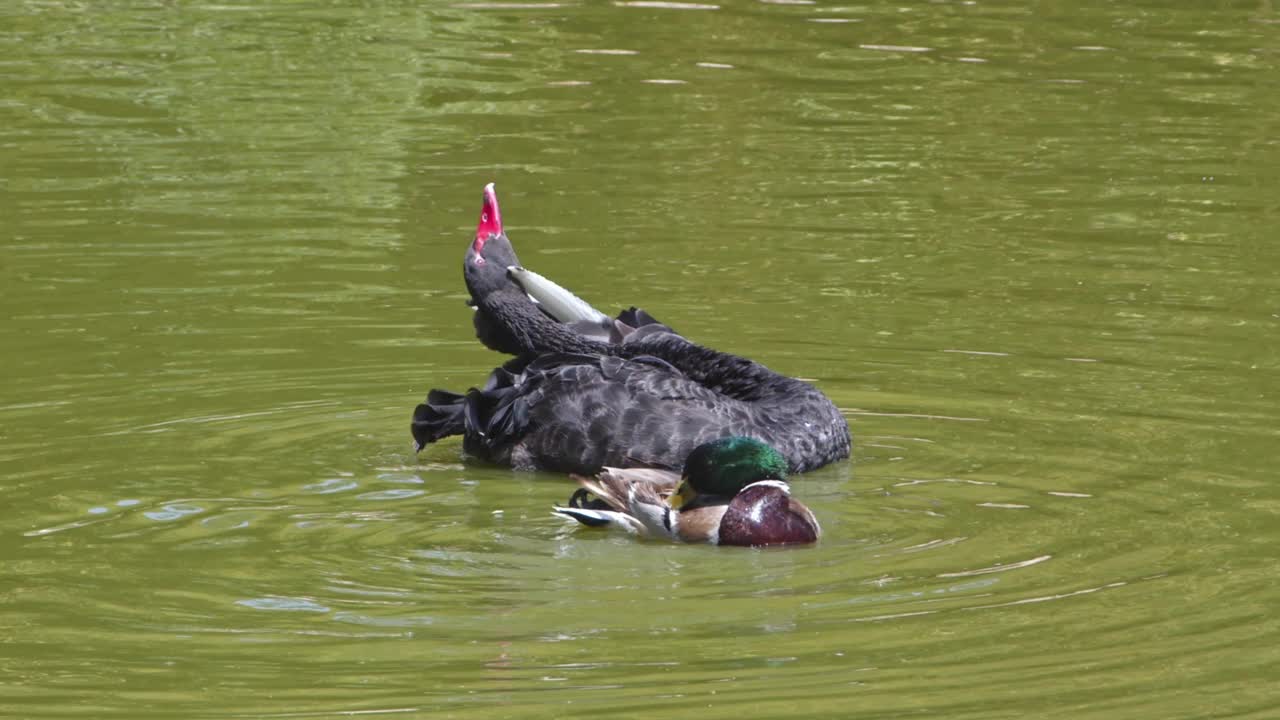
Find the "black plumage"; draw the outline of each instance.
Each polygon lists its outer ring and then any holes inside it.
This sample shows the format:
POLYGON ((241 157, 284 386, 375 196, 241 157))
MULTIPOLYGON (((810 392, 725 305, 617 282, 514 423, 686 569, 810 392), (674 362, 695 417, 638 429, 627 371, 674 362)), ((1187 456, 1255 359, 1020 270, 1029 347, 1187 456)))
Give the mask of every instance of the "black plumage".
MULTIPOLYGON (((698 346, 634 308, 619 318, 625 332, 617 343, 581 333, 546 316, 506 274, 508 263, 515 264, 515 253, 500 227, 486 229, 484 221, 464 261, 464 277, 477 309, 477 327, 485 344, 518 356, 493 372, 485 386, 460 395, 435 389, 415 411, 412 428, 418 448, 449 435, 463 435, 465 452, 510 467, 591 474, 605 466, 679 468, 693 449, 704 442, 734 434, 758 439, 782 451, 794 473, 810 470, 849 456, 851 441, 847 423, 834 404, 812 385, 777 373, 748 359, 698 346)), ((496 198, 486 189, 486 213, 483 218, 496 216, 496 198)))

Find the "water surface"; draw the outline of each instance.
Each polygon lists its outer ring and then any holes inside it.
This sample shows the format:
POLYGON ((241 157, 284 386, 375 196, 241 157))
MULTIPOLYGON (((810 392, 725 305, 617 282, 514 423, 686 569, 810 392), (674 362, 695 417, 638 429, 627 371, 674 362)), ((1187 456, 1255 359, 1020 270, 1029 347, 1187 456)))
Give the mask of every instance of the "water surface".
POLYGON ((1277 13, 1270 3, 863 3, 723 0, 715 3, 577 2, 109 4, 15 2, 0 11, 0 491, 2 706, 18 717, 573 717, 577 716, 1071 718, 1272 717, 1278 698, 1276 427, 1280 180, 1277 13), (409 415, 430 387, 466 389, 503 359, 474 341, 459 267, 487 181, 497 181, 508 229, 525 263, 605 308, 638 303, 694 339, 814 381, 844 410, 856 435, 855 458, 796 479, 796 493, 820 516, 826 535, 815 549, 755 551, 642 543, 571 528, 547 511, 571 489, 566 479, 475 465, 452 440, 413 455, 409 415))

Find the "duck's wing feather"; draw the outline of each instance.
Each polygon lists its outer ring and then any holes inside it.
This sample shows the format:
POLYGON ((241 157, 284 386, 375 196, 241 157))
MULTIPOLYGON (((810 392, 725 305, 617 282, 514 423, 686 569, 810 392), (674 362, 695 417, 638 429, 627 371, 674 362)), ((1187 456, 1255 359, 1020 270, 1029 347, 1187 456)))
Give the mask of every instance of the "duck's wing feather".
POLYGON ((571 496, 568 507, 557 506, 552 510, 557 514, 575 519, 585 525, 596 527, 620 527, 631 532, 670 537, 672 533, 671 509, 665 500, 674 490, 680 479, 678 473, 663 470, 638 468, 630 469, 606 468, 593 477, 571 475, 581 488, 571 496))
MULTIPOLYGON (((605 467, 599 474, 589 477, 574 474, 570 476, 578 483, 582 491, 592 496, 607 508, 622 511, 627 510, 633 486, 642 485, 650 489, 664 502, 676 488, 680 480, 679 473, 668 470, 648 468, 617 468, 605 467)), ((581 493, 575 492, 574 497, 579 498, 581 493)))
POLYGON ((664 491, 652 484, 644 482, 630 482, 627 486, 627 514, 642 524, 648 535, 676 539, 674 518, 675 512, 667 502, 665 497, 671 493, 669 489, 664 491))
POLYGON ((623 512, 584 508, 560 506, 554 506, 552 510, 555 515, 573 519, 584 525, 592 527, 622 530, 634 534, 645 534, 646 528, 637 519, 623 512))
POLYGON ((625 513, 628 499, 630 483, 621 473, 616 473, 607 468, 593 476, 586 476, 571 474, 571 478, 577 482, 581 490, 574 493, 570 503, 577 506, 608 509, 625 513))
MULTIPOLYGON (((571 499, 569 506, 557 506, 552 509, 555 514, 573 519, 586 526, 625 530, 631 533, 687 542, 718 543, 720 525, 728 506, 723 504, 706 506, 677 512, 667 503, 667 497, 674 488, 672 477, 676 473, 666 473, 653 482, 647 476, 625 480, 611 472, 592 478, 574 476, 582 487, 571 499), (626 495, 621 509, 612 504, 619 501, 617 493, 624 491, 626 495), (584 489, 595 497, 588 499, 583 496, 584 489)), ((622 472, 637 473, 636 469, 622 472)))

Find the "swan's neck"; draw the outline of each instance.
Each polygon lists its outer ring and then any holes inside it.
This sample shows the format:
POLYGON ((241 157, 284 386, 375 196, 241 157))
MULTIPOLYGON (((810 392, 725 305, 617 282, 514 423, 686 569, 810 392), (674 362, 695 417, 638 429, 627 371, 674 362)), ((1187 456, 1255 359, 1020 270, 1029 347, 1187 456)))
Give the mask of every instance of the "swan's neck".
POLYGON ((490 317, 508 330, 525 353, 538 354, 556 352, 595 354, 610 354, 609 345, 586 337, 543 314, 516 285, 512 284, 486 294, 477 300, 480 310, 487 312, 490 317))

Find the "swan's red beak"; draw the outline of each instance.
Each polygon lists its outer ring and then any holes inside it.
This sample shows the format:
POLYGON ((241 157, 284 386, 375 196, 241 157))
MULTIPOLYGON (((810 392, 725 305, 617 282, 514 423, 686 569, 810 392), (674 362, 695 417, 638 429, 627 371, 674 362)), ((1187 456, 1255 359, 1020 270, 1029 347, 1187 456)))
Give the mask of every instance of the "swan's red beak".
POLYGON ((482 211, 475 238, 472 248, 479 260, 485 243, 492 237, 503 234, 503 229, 500 211, 493 182, 484 186, 482 211))

